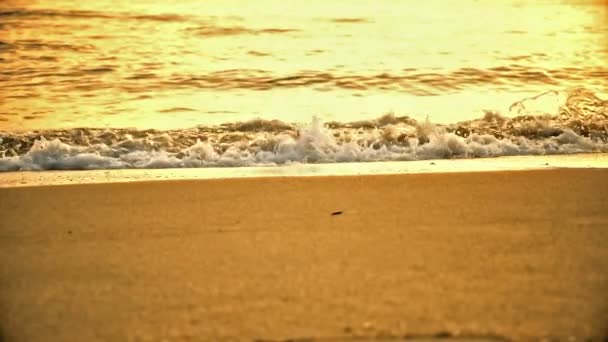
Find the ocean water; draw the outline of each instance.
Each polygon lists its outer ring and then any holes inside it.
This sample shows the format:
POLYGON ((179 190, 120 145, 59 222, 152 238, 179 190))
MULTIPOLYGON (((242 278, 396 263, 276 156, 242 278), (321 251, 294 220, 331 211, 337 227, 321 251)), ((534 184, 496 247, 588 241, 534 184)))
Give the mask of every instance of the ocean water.
POLYGON ((1 0, 0 11, 0 171, 29 170, 235 166, 485 157, 508 155, 537 155, 608 151, 608 4, 601 0, 497 0, 421 1, 405 0, 351 1, 221 0, 182 0, 175 4, 158 0, 117 1, 41 0, 1 0))

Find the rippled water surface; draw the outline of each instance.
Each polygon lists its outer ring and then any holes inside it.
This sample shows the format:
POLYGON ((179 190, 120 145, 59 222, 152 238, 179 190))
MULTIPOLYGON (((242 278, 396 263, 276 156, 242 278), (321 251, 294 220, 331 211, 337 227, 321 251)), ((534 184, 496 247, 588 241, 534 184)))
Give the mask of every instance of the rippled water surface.
MULTIPOLYGON (((259 118, 308 123, 314 114, 326 121, 350 121, 377 117, 390 111, 422 120, 428 115, 433 122, 451 123, 480 117, 484 109, 503 111, 507 115, 511 103, 550 90, 561 91, 582 86, 601 97, 608 92, 608 11, 604 1, 478 1, 404 0, 354 1, 214 0, 183 0, 176 3, 157 0, 116 1, 44 0, 2 0, 0 10, 0 129, 10 130, 90 127, 182 128, 259 118)), ((554 110, 558 100, 550 99, 538 105, 548 112, 554 110)))
POLYGON ((492 0, 445 0, 312 1, 260 0, 183 0, 176 3, 158 0, 117 1, 113 0, 0 0, 0 171, 55 169, 95 169, 236 166, 373 161, 388 161, 593 152, 608 152, 608 4, 602 0, 492 0))

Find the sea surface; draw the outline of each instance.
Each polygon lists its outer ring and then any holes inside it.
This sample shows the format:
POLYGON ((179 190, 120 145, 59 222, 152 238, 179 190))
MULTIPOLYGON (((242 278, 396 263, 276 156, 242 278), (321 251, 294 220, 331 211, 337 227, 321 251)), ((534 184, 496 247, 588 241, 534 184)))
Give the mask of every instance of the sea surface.
POLYGON ((63 169, 95 169, 278 165, 294 163, 317 163, 412 160, 600 152, 608 152, 608 2, 601 0, 457 0, 298 1, 278 0, 182 0, 178 2, 155 0, 116 1, 112 0, 0 0, 0 171, 63 169))

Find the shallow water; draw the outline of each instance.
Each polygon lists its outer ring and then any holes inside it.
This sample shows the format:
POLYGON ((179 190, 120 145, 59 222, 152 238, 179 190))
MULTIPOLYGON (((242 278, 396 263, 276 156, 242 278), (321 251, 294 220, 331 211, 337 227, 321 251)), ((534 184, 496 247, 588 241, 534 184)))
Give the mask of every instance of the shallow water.
POLYGON ((0 178, 0 188, 9 187, 40 186, 78 184, 111 183, 176 180, 186 180, 273 177, 361 176, 370 175, 417 174, 442 173, 485 172, 537 170, 560 168, 608 168, 608 154, 598 153, 596 154, 580 154, 540 156, 515 156, 496 158, 488 158, 402 162, 381 162, 314 164, 295 164, 287 166, 267 167, 208 168, 140 169, 73 171, 56 171, 34 172, 23 171, 3 173, 0 178))
POLYGON ((328 2, 316 0, 301 4, 276 0, 245 1, 185 0, 173 5, 159 0, 122 1, 30 0, 3 0, 0 11, 0 170, 35 169, 267 165, 289 163, 401 160, 529 154, 608 152, 608 62, 608 8, 604 1, 584 0, 540 1, 379 1, 328 2))

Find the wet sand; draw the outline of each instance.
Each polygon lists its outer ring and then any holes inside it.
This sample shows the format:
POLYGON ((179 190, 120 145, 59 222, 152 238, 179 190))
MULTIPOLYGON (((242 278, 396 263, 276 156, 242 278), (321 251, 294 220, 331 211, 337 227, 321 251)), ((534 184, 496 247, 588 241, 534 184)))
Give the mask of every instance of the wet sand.
POLYGON ((301 338, 337 341, 358 337, 375 338, 458 336, 535 340, 542 338, 603 340, 608 333, 608 168, 558 168, 535 170, 298 177, 216 178, 202 179, 0 187, 0 339, 7 341, 165 341, 281 340, 301 338))

